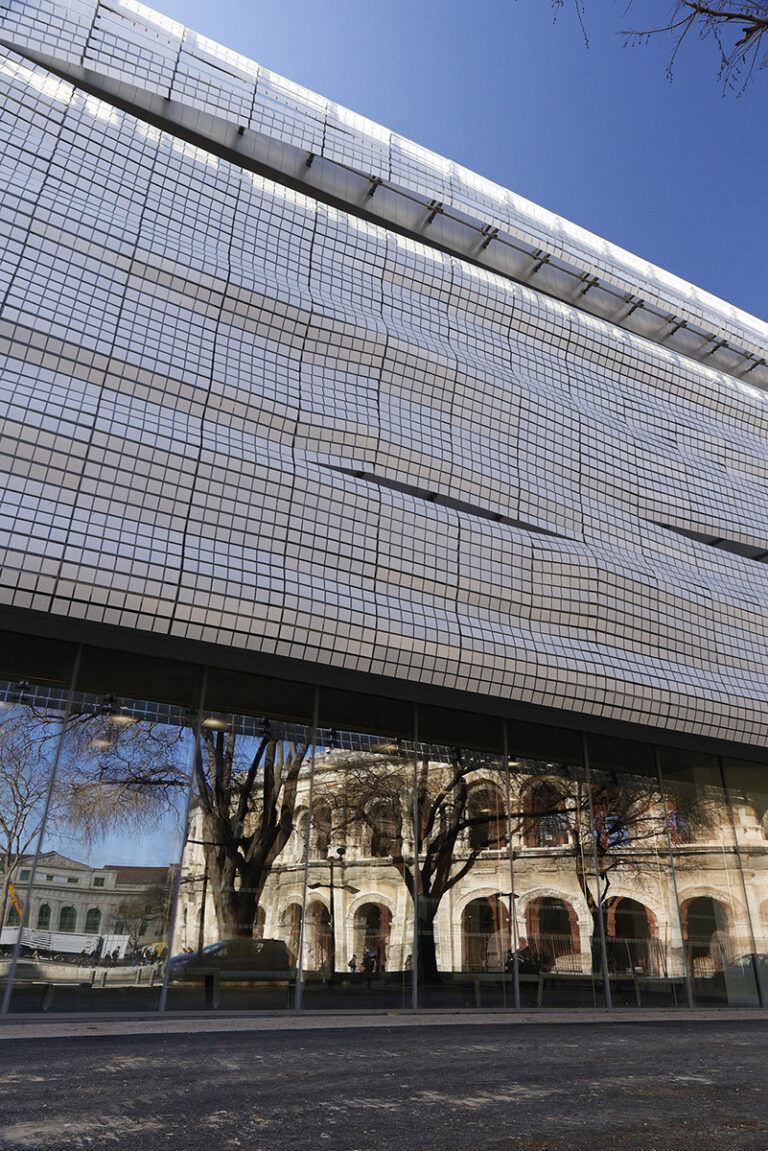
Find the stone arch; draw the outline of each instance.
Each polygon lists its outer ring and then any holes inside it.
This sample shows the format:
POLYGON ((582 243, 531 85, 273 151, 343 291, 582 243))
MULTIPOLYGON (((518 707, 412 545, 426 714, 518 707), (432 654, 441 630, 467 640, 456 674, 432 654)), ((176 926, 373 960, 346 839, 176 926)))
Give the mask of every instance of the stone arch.
POLYGON ((306 906, 304 918, 304 966, 307 971, 330 971, 332 948, 332 926, 329 909, 325 898, 313 894, 306 906))
POLYGON ((709 897, 723 905, 728 910, 728 927, 732 927, 739 923, 747 922, 747 912, 745 904, 740 898, 727 888, 722 888, 709 883, 696 883, 695 885, 679 890, 681 917, 683 907, 693 899, 701 896, 709 897))
POLYGON ((346 904, 342 945, 346 949, 344 964, 355 953, 358 963, 357 971, 361 972, 363 956, 360 949, 360 909, 369 904, 376 904, 386 913, 383 917, 389 925, 389 932, 386 944, 385 962, 391 970, 393 961, 400 959, 399 947, 395 940, 399 935, 399 928, 395 930, 396 917, 398 913, 396 900, 377 889, 369 889, 353 895, 346 904))
POLYGON ((564 891, 560 888, 547 885, 542 885, 522 893, 516 901, 516 907, 518 922, 522 926, 526 921, 527 910, 532 902, 545 897, 562 900, 570 905, 575 914, 582 937, 592 938, 593 922, 591 913, 585 897, 580 891, 564 891))
POLYGON ((539 889, 534 892, 527 893, 524 904, 520 909, 524 919, 524 929, 520 934, 520 940, 524 938, 535 960, 543 967, 581 970, 584 955, 588 954, 591 960, 592 919, 585 905, 580 914, 574 894, 555 889, 539 889))
POLYGON ((657 974, 663 957, 658 954, 658 926, 656 916, 651 908, 633 896, 614 894, 605 904, 606 941, 609 969, 613 971, 628 971, 649 974, 657 974))
POLYGON ((393 917, 392 911, 383 901, 367 899, 358 903, 353 919, 353 952, 357 957, 358 969, 372 973, 386 970, 389 954, 393 917))
POLYGON ((684 942, 690 971, 694 978, 706 978, 720 970, 733 958, 731 934, 734 922, 734 913, 730 900, 723 898, 722 893, 713 894, 707 893, 688 893, 681 902, 680 909, 684 942))
POLYGON ((347 921, 353 922, 359 908, 366 903, 377 903, 383 906, 394 916, 396 908, 394 900, 388 895, 383 894, 380 890, 369 890, 355 895, 349 900, 347 907, 347 921))
POLYGON ((461 962, 463 971, 503 971, 507 954, 512 944, 511 924, 507 900, 499 893, 495 892, 485 895, 474 892, 464 902, 461 912, 461 962))
POLYGON ((634 894, 620 891, 614 892, 604 903, 605 912, 606 934, 610 936, 618 936, 632 938, 658 938, 659 930, 658 925, 659 915, 645 898, 641 900, 634 894), (645 924, 642 923, 645 915, 645 924))

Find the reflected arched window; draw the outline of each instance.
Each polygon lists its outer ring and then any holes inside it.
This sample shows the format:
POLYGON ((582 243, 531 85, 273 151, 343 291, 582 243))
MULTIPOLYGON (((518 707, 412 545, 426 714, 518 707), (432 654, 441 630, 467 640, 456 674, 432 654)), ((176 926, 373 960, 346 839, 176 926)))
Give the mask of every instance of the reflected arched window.
POLYGON ((332 953, 332 929, 329 910, 323 903, 317 900, 312 900, 306 908, 304 938, 306 950, 305 956, 307 969, 314 971, 324 971, 330 968, 332 953))
POLYGON ((11 927, 20 925, 20 916, 15 906, 11 904, 8 911, 6 919, 6 925, 11 927))
POLYGON ((288 948, 291 963, 295 965, 298 952, 298 947, 301 933, 302 909, 300 904, 293 903, 284 907, 280 915, 279 926, 279 936, 285 941, 288 948))
POLYGON ((294 820, 294 831, 295 835, 294 856, 297 859, 303 859, 306 846, 306 842, 308 819, 308 813, 306 809, 302 808, 297 810, 294 820))
POLYGON ((462 970, 475 972, 504 970, 512 944, 510 920, 506 900, 502 897, 494 895, 489 897, 479 897, 469 902, 462 913, 462 970))
POLYGON ((389 800, 382 800, 371 805, 366 814, 366 820, 371 830, 371 838, 370 855, 375 858, 385 858, 391 855, 393 843, 399 833, 399 814, 396 810, 394 802, 389 800))
POLYGON ((85 926, 85 933, 98 933, 101 919, 101 911, 97 908, 92 908, 87 911, 85 926))
POLYGON ((685 901, 680 907, 687 955, 692 974, 696 977, 708 977, 731 960, 730 917, 728 909, 720 900, 707 896, 698 896, 685 901))
POLYGON ((693 797, 681 793, 666 796, 667 822, 670 838, 673 846, 691 843, 710 838, 709 817, 706 806, 693 797))
POLYGON ((685 811, 667 802, 667 822, 671 843, 675 846, 683 844, 692 843, 695 839, 694 829, 689 816, 685 811))
POLYGON ((606 939, 609 968, 615 971, 641 972, 650 975, 658 975, 662 972, 663 957, 653 939, 654 929, 654 919, 651 912, 639 901, 626 897, 609 900, 606 906, 606 939))
POLYGON ((613 787, 594 786, 592 790, 593 796, 594 833, 596 845, 599 851, 611 851, 629 842, 630 836, 627 824, 627 801, 630 793, 623 793, 613 787))
POLYGON ((489 785, 478 785, 471 790, 467 803, 467 820, 469 828, 469 846, 472 851, 501 848, 506 842, 506 813, 504 803, 497 789, 489 785))
POLYGON ((75 907, 63 907, 60 912, 59 919, 58 930, 64 932, 74 932, 76 923, 76 912, 75 907))
POLYGON ((332 814, 329 805, 325 803, 318 803, 313 806, 311 820, 311 846, 315 857, 325 857, 331 844, 332 832, 332 814))
POLYGON ((578 970, 579 936, 578 920, 572 905, 559 897, 539 897, 530 904, 526 913, 526 925, 528 933, 528 946, 543 970, 578 970))
POLYGON ((531 847, 547 847, 568 846, 568 820, 566 808, 566 796, 563 786, 547 779, 532 783, 528 793, 527 809, 524 830, 525 845, 531 847))
POLYGON ((49 929, 51 922, 51 909, 48 904, 44 904, 39 907, 37 922, 37 929, 49 929))

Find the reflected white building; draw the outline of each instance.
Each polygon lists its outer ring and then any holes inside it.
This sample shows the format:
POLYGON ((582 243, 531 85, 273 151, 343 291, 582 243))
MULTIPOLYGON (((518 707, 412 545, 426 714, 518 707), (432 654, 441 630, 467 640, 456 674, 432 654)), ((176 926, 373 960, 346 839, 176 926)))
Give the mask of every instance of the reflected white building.
POLYGON ((128 936, 133 949, 159 944, 164 949, 167 926, 164 907, 172 877, 168 868, 110 865, 95 867, 52 851, 40 853, 32 897, 22 905, 19 901, 18 891, 24 892, 31 875, 34 856, 21 860, 15 871, 14 901, 9 901, 2 944, 8 949, 15 937, 20 920, 18 908, 23 908, 26 944, 39 950, 59 950, 62 935, 74 935, 85 946, 83 937, 88 937, 90 952, 94 939, 104 936, 128 936))

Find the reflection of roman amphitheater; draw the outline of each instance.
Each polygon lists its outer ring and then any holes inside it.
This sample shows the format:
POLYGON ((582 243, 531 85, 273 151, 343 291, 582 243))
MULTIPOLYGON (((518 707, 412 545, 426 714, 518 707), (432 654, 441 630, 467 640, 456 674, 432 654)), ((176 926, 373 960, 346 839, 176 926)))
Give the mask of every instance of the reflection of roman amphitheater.
MULTIPOLYGON (((693 979, 711 976, 730 962, 755 950, 753 931, 768 928, 768 837, 753 805, 730 801, 742 851, 749 855, 753 925, 747 912, 741 869, 724 797, 710 798, 696 826, 685 824, 674 808, 674 796, 645 785, 640 802, 634 797, 635 819, 615 817, 596 863, 602 879, 596 883, 589 806, 576 800, 571 780, 512 772, 507 800, 500 772, 470 772, 466 801, 453 847, 451 875, 466 868, 466 873, 440 897, 434 928, 438 968, 443 972, 501 972, 512 948, 525 949, 529 969, 585 974, 601 966, 594 906, 600 890, 609 970, 639 972, 655 977, 682 976, 687 965, 693 979)), ((390 853, 395 840, 406 866, 413 855, 413 834, 406 793, 399 813, 374 796, 361 819, 345 816, 344 754, 326 751, 317 761, 309 845, 306 840, 309 773, 301 780, 292 837, 272 869, 258 908, 255 934, 286 941, 293 960, 297 959, 305 898, 303 969, 328 973, 335 949, 335 970, 344 973, 351 957, 375 954, 377 970, 394 972, 409 968, 413 954, 414 906, 408 886, 390 853)), ((222 936, 209 890, 201 930, 200 893, 206 881, 199 814, 195 816, 183 863, 182 892, 175 939, 175 949, 212 943, 222 936)))

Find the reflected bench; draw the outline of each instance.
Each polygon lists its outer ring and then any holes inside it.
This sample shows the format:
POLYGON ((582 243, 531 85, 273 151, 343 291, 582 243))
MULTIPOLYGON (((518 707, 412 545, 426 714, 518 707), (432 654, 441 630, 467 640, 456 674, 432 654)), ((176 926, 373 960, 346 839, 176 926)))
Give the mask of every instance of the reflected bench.
POLYGON ((293 984, 293 978, 284 972, 275 972, 247 970, 232 970, 196 965, 186 972, 186 979, 178 981, 177 985, 193 985, 201 979, 203 986, 206 1009, 218 1009, 220 997, 220 986, 222 982, 229 983, 248 984, 250 988, 290 990, 293 984))
MULTIPOLYGON (((475 1007, 482 1007, 482 984, 500 985, 504 988, 509 988, 510 995, 513 995, 514 979, 512 973, 478 973, 473 976, 475 1007)), ((519 984, 529 983, 538 985, 540 980, 539 973, 527 974, 520 973, 518 977, 519 984)))
MULTIPOLYGON (((631 984, 636 1004, 641 1008, 643 991, 649 992, 655 989, 667 989, 671 991, 675 1006, 678 1006, 678 988, 682 993, 682 1003, 687 1004, 684 992, 685 982, 684 977, 650 976, 640 973, 627 972, 623 973, 609 973, 609 984, 618 988, 623 984, 631 984)), ((537 976, 530 977, 538 980, 538 992, 537 1003, 540 1008, 543 1004, 544 994, 546 986, 586 985, 588 983, 591 987, 594 1006, 598 1006, 596 988, 598 984, 604 985, 604 977, 602 973, 576 973, 542 972, 537 976)))

